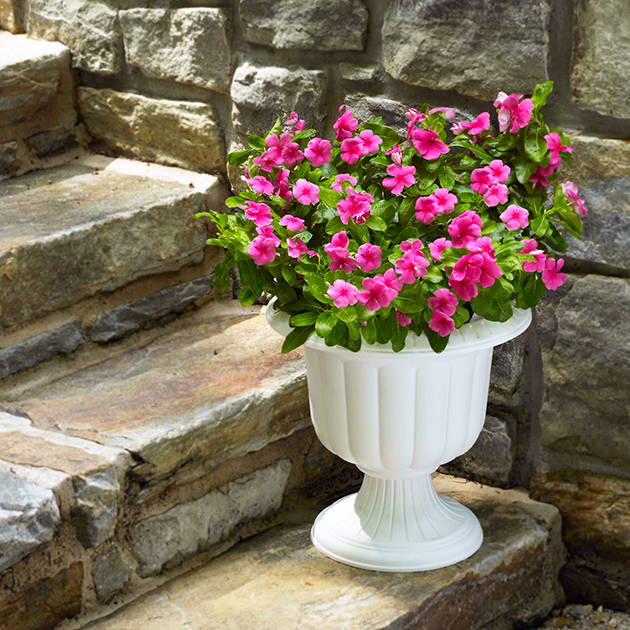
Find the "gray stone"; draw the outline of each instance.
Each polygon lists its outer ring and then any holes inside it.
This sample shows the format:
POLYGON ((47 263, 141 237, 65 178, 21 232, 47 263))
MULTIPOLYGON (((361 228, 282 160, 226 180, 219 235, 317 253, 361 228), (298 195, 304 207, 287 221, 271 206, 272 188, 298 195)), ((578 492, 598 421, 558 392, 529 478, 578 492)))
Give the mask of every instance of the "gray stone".
POLYGON ((120 36, 116 11, 106 3, 99 0, 56 0, 52 3, 48 0, 29 0, 26 22, 27 33, 35 38, 59 41, 68 46, 72 52, 72 65, 77 68, 97 73, 110 74, 118 72, 122 66, 119 51, 120 36))
POLYGON ((0 471, 0 572, 4 571, 34 550, 52 539, 59 519, 59 510, 53 492, 46 488, 42 488, 8 472, 0 471))
POLYGON ((486 100, 492 100, 500 90, 508 92, 529 92, 534 84, 547 79, 548 35, 547 31, 550 8, 548 0, 488 2, 484 0, 427 0, 420 2, 413 0, 400 0, 389 4, 382 27, 384 68, 393 77, 409 84, 445 90, 451 89, 486 100))
POLYGON ((53 100, 59 87, 62 68, 68 61, 69 49, 58 43, 40 42, 0 31, 0 48, 3 52, 0 62, 0 128, 29 118, 53 100))
POLYGON ((382 81, 383 78, 382 69, 376 66, 362 66, 346 62, 341 62, 338 66, 340 75, 345 81, 360 82, 373 82, 382 81))
POLYGON ((392 127, 402 134, 406 131, 406 120, 404 117, 404 113, 408 107, 401 103, 383 96, 370 96, 360 93, 354 93, 346 95, 345 103, 348 107, 359 120, 361 122, 366 122, 372 118, 377 117, 382 117, 384 124, 392 127))
POLYGON ((283 458, 272 465, 240 478, 192 502, 179 505, 160 515, 149 518, 134 525, 131 530, 130 541, 131 547, 140 564, 138 571, 144 576, 159 573, 166 565, 170 566, 179 561, 229 537, 241 523, 266 516, 280 508, 291 465, 289 460, 283 458))
POLYGON ((89 331, 90 339, 99 343, 105 343, 120 339, 138 330, 149 328, 163 322, 167 318, 181 314, 198 299, 209 293, 213 286, 212 277, 204 276, 175 286, 169 287, 150 295, 101 313, 89 331))
POLYGON ((630 380, 630 357, 627 351, 627 341, 630 336, 630 290, 629 281, 611 277, 590 275, 573 280, 562 292, 545 299, 539 308, 539 330, 542 340, 545 392, 540 418, 545 461, 540 464, 546 469, 591 469, 595 472, 627 471, 630 463, 627 446, 630 440, 630 425, 627 420, 628 384, 630 380))
POLYGON ((115 468, 108 468, 87 476, 72 479, 76 497, 76 506, 74 512, 74 517, 78 540, 87 548, 98 546, 114 535, 117 520, 121 491, 115 468))
POLYGON ((330 51, 339 50, 363 50, 368 22, 368 11, 361 0, 312 0, 300 3, 293 0, 240 0, 240 13, 244 36, 247 40, 281 49, 316 50, 330 51))
POLYGON ((69 354, 78 348, 83 342, 80 320, 75 320, 53 330, 45 332, 25 340, 19 343, 0 350, 0 379, 49 359, 58 354, 69 354))
POLYGON ((103 603, 107 603, 115 595, 123 589, 129 581, 131 577, 131 569, 126 563, 123 555, 119 546, 114 543, 94 558, 92 566, 92 575, 98 598, 103 603))
POLYGON ((61 127, 40 132, 25 139, 26 146, 30 149, 40 158, 54 155, 60 153, 77 146, 76 138, 71 130, 61 127))
POLYGON ((16 167, 18 145, 16 141, 11 141, 0 144, 0 176, 10 174, 16 167))
POLYGON ((204 171, 223 169, 224 164, 224 144, 214 108, 204 103, 200 103, 150 98, 136 94, 119 92, 108 89, 81 87, 77 91, 79 109, 90 134, 114 151, 122 152, 135 158, 204 171))
POLYGON ((19 32, 19 20, 17 12, 14 6, 13 0, 0 0, 0 29, 3 29, 13 33, 19 32))
POLYGON ((232 111, 232 120, 235 130, 243 141, 248 134, 266 132, 274 123, 277 117, 295 110, 311 126, 319 126, 324 118, 326 105, 327 81, 325 73, 297 67, 288 68, 268 66, 256 66, 246 63, 236 68, 231 87, 232 111))
POLYGON ((178 82, 216 90, 225 90, 229 87, 230 69, 230 49, 227 18, 223 10, 214 8, 154 9, 138 9, 120 11, 119 17, 124 39, 127 62, 131 65, 139 68, 145 76, 174 80, 178 82))
POLYGON ((498 418, 488 415, 483 428, 475 445, 466 453, 447 465, 446 469, 455 473, 492 483, 507 484, 513 464, 512 441, 510 437, 506 423, 498 418))
POLYGON ((489 394, 489 402, 501 405, 517 405, 520 401, 517 394, 520 385, 522 381, 525 350, 526 344, 525 337, 522 335, 517 338, 494 348, 493 355, 489 394))
POLYGON ((575 102, 581 107, 619 118, 630 118, 630 89, 627 83, 627 77, 630 72, 630 14, 626 0, 579 0, 575 3, 573 61, 571 84, 575 102))
POLYGON ((194 217, 196 212, 204 210, 208 194, 220 196, 223 189, 216 177, 122 160, 86 157, 63 166, 9 180, 0 187, 0 325, 11 326, 74 303, 84 297, 121 286, 138 277, 164 271, 178 269, 185 264, 202 261, 206 235, 206 226, 194 217), (150 247, 138 247, 141 242, 151 243, 150 247))

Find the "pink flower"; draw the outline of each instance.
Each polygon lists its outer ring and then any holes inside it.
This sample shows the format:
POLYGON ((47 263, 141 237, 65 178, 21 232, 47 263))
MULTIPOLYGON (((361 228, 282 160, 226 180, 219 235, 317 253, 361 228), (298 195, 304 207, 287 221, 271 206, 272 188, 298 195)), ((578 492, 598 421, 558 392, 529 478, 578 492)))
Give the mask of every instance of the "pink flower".
POLYGON ((524 208, 515 204, 511 204, 507 208, 499 217, 505 224, 507 228, 511 231, 527 227, 529 223, 528 219, 529 215, 528 211, 524 208))
POLYGON ((297 163, 302 161, 304 159, 304 155, 300 148, 299 144, 295 142, 291 142, 282 148, 281 159, 283 164, 287 166, 292 166, 297 163))
POLYGON ((456 115, 455 109, 448 107, 434 107, 428 111, 428 115, 432 115, 440 112, 444 114, 446 120, 453 120, 456 115))
POLYGON ((564 259, 561 258, 556 260, 548 257, 545 262, 545 267, 542 273, 542 279, 547 289, 554 290, 566 282, 568 275, 560 272, 564 264, 564 259))
POLYGON ((282 152, 292 141, 292 133, 284 133, 279 136, 276 134, 269 134, 265 139, 265 145, 268 149, 262 156, 266 156, 266 160, 276 165, 282 164, 282 152))
POLYGON ((279 219, 279 224, 286 227, 291 231, 300 232, 304 230, 305 226, 304 220, 298 217, 288 214, 279 219))
POLYGON ((429 244, 430 255, 433 259, 439 262, 441 260, 441 256, 444 251, 452 246, 452 242, 444 238, 439 238, 429 244))
POLYGON ((421 240, 417 240, 411 241, 407 240, 401 242, 399 246, 401 251, 405 252, 409 251, 418 253, 422 250, 423 244, 421 240))
POLYGON ((356 258, 362 272, 369 272, 381 266, 381 248, 376 245, 366 243, 361 245, 358 249, 356 258))
POLYGON ((503 184, 492 184, 488 189, 483 195, 485 203, 490 207, 507 202, 508 198, 508 188, 503 184))
POLYGON ((400 146, 401 145, 397 144, 392 147, 386 151, 386 155, 391 157, 393 163, 400 166, 402 163, 403 154, 400 146))
POLYGON ((262 155, 258 156, 253 159, 253 163, 260 168, 260 170, 267 172, 271 172, 273 168, 278 163, 274 160, 270 151, 265 151, 262 155))
POLYGON ((272 225, 264 225, 266 226, 257 227, 256 232, 261 236, 272 239, 277 247, 280 243, 280 240, 274 232, 274 229, 272 225))
POLYGON ((493 176, 487 168, 481 168, 477 169, 474 169, 471 174, 471 181, 470 188, 475 192, 482 195, 486 192, 491 185, 495 183, 493 176))
POLYGON ((329 244, 324 247, 326 253, 330 259, 330 270, 333 271, 341 270, 348 274, 358 267, 357 261, 352 258, 349 251, 346 248, 330 246, 329 244))
POLYGON ((359 224, 364 223, 371 212, 371 205, 374 200, 372 196, 367 193, 359 193, 350 189, 346 197, 337 203, 337 207, 342 223, 347 225, 350 219, 359 224))
POLYGON ((332 285, 328 288, 327 295, 332 298, 335 306, 339 308, 344 308, 353 305, 357 303, 359 290, 353 285, 343 280, 339 279, 334 281, 332 285))
POLYGON ((300 204, 307 205, 319 203, 319 190, 318 186, 302 178, 303 179, 298 179, 293 188, 293 196, 300 204))
POLYGON ((490 162, 491 163, 484 168, 488 171, 493 183, 503 184, 507 182, 511 171, 510 167, 504 164, 501 160, 497 159, 490 162))
POLYGON ((521 100, 524 95, 515 93, 508 96, 505 92, 500 92, 495 100, 494 105, 498 110, 498 116, 499 126, 501 133, 505 132, 509 128, 510 133, 516 133, 522 128, 526 126, 531 120, 533 108, 533 104, 532 100, 528 98, 521 100))
POLYGON ((479 135, 490 128, 490 117, 487 112, 483 112, 476 117, 473 121, 468 122, 466 121, 454 123, 451 128, 451 132, 456 135, 466 132, 472 136, 479 135))
POLYGON ((434 295, 428 299, 428 306, 433 311, 439 311, 448 316, 453 315, 457 309, 458 301, 457 297, 449 289, 441 288, 436 291, 434 295))
POLYGON ((343 140, 341 143, 341 154, 340 156, 342 160, 349 164, 354 164, 365 154, 364 150, 364 146, 359 137, 352 137, 343 140))
POLYGON ((466 247, 468 243, 477 239, 481 235, 482 222, 481 218, 474 211, 468 210, 451 220, 448 228, 448 232, 452 239, 453 247, 466 247))
POLYGON ((330 162, 331 158, 331 151, 332 147, 331 143, 327 140, 319 138, 313 138, 308 144, 304 152, 304 155, 314 168, 330 162))
POLYGON ((437 203, 433 194, 428 196, 420 197, 416 200, 415 207, 416 211, 415 215, 417 219, 426 225, 431 224, 438 213, 437 203))
POLYGON ((424 276, 427 272, 426 267, 429 267, 429 262, 425 257, 423 253, 409 250, 403 256, 395 261, 395 270, 404 284, 413 284, 417 278, 424 276))
POLYGON ((377 277, 371 278, 364 278, 362 282, 363 290, 359 291, 358 296, 358 301, 369 310, 376 311, 383 307, 387 307, 393 300, 397 296, 397 292, 386 285, 383 281, 382 277, 377 277))
POLYGON ((272 216, 271 211, 268 205, 262 202, 246 201, 244 211, 247 218, 253 221, 256 226, 262 226, 270 224, 272 221, 272 216))
POLYGON ((289 127, 293 127, 295 132, 296 131, 304 129, 306 124, 304 120, 299 119, 299 115, 295 112, 291 112, 289 119, 285 121, 285 125, 289 127))
POLYGON ((428 323, 429 328, 441 336, 446 337, 455 330, 454 320, 449 316, 439 311, 434 311, 428 323))
POLYGON ((379 149, 379 145, 383 142, 381 138, 371 130, 367 129, 360 132, 358 137, 361 142, 363 146, 363 154, 372 154, 377 153, 379 149))
POLYGON ((397 275, 394 269, 388 269, 384 274, 375 276, 381 278, 385 286, 392 290, 396 291, 397 293, 401 290, 403 286, 403 282, 401 278, 397 275))
POLYGON ((417 111, 415 108, 410 108, 405 112, 405 116, 408 120, 407 131, 407 137, 410 138, 412 132, 416 124, 422 120, 426 119, 426 115, 417 111))
POLYGON ((404 187, 412 186, 416 182, 414 175, 417 169, 413 166, 403 166, 395 164, 392 164, 387 167, 387 172, 391 177, 383 179, 383 186, 391 190, 392 194, 399 195, 402 191, 404 187))
POLYGON ((411 139, 414 146, 418 153, 426 160, 431 161, 439 158, 443 154, 447 154, 449 150, 446 144, 440 140, 438 133, 432 130, 418 129, 413 129, 411 133, 411 139))
POLYGON ((293 258, 298 258, 303 253, 307 253, 310 258, 316 255, 316 252, 308 249, 307 245, 298 237, 293 238, 287 238, 288 251, 288 255, 293 258))
POLYGON ((450 213, 454 208, 456 203, 458 202, 458 198, 453 194, 449 192, 447 188, 440 188, 435 190, 432 196, 434 197, 436 207, 438 214, 450 213))
POLYGON ((275 190, 276 194, 282 198, 287 202, 290 202, 292 198, 289 179, 289 169, 280 169, 276 176, 274 182, 275 190))
POLYGON ((330 187, 331 189, 341 193, 344 192, 342 182, 347 181, 352 186, 356 185, 358 181, 356 177, 346 173, 341 173, 336 176, 334 181, 330 187))
POLYGON ((274 193, 274 186, 266 177, 259 175, 252 178, 246 178, 248 185, 256 192, 260 194, 271 195, 274 193))
POLYGON ((342 140, 352 137, 358 128, 358 121, 353 116, 352 112, 349 110, 344 110, 346 105, 340 105, 339 112, 340 116, 337 121, 333 125, 333 127, 336 131, 336 140, 342 140))
POLYGON ((588 212, 585 206, 584 202, 578 194, 579 190, 577 185, 573 182, 568 181, 562 183, 561 186, 564 194, 569 198, 569 202, 580 216, 585 216, 588 212))
POLYGON ((247 250, 248 254, 253 258, 255 265, 263 265, 273 261, 277 255, 275 239, 259 236, 253 239, 247 250))
POLYGON ((344 230, 336 233, 332 236, 330 244, 334 247, 338 247, 347 248, 349 244, 349 239, 347 234, 344 230))
POLYGON ((534 174, 531 175, 529 181, 535 184, 537 188, 546 188, 549 184, 548 178, 557 170, 557 166, 550 166, 552 165, 546 167, 540 166, 537 169, 534 174))
POLYGON ((559 133, 555 132, 552 132, 544 136, 551 154, 549 164, 549 166, 558 167, 561 161, 560 154, 564 152, 573 152, 573 147, 562 144, 562 139, 559 133))
POLYGON ((396 320, 399 325, 405 327, 411 324, 412 320, 404 313, 402 311, 396 310, 396 320))
POLYGON ((493 285, 495 280, 502 275, 501 269, 494 259, 494 257, 486 252, 479 252, 465 255, 456 263, 451 272, 448 283, 460 296, 463 300, 468 301, 477 296, 478 292, 477 283, 486 288, 493 285))
POLYGON ((491 238, 486 236, 487 237, 482 237, 468 243, 466 247, 469 251, 474 253, 479 252, 485 252, 489 254, 494 257, 495 253, 495 249, 493 247, 491 238))
POLYGON ((534 257, 535 261, 524 261, 522 265, 524 270, 529 273, 542 272, 545 268, 545 262, 547 257, 542 250, 538 249, 537 242, 535 239, 528 239, 523 241, 523 247, 520 251, 520 253, 529 254, 534 257))

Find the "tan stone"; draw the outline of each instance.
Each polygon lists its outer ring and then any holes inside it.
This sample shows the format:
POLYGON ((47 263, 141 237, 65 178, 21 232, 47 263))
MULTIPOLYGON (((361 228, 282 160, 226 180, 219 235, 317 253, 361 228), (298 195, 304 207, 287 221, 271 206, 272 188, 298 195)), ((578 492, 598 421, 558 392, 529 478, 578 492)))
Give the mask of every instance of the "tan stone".
POLYGON ((562 470, 554 472, 536 474, 532 484, 532 497, 558 506, 563 518, 563 539, 570 553, 569 564, 565 572, 569 594, 574 601, 597 601, 611 606, 627 608, 630 604, 630 480, 617 477, 592 474, 584 472, 562 470))
POLYGON ((97 89, 80 87, 77 91, 80 112, 90 134, 113 150, 122 152, 136 158, 203 171, 221 170, 224 165, 223 139, 214 110, 211 106, 201 103, 148 98, 137 94, 118 92, 108 89, 97 89))
POLYGON ((584 185, 593 180, 609 179, 619 177, 630 177, 630 141, 571 133, 569 136, 574 148, 572 155, 572 164, 562 166, 562 175, 563 179, 574 181, 580 185, 584 185))
POLYGON ((68 568, 60 571, 52 577, 40 580, 34 583, 20 593, 0 601, 0 630, 49 630, 65 619, 76 615, 81 611, 83 572, 83 568, 80 563, 76 563, 68 568))
POLYGON ((439 487, 464 499, 479 516, 485 531, 485 544, 472 558, 447 568, 410 574, 381 573, 356 569, 332 561, 315 551, 309 540, 309 525, 299 525, 269 532, 237 547, 199 569, 178 577, 107 618, 87 626, 86 630, 127 630, 138 627, 148 630, 224 630, 296 628, 300 630, 414 628, 426 630, 476 630, 490 625, 508 628, 515 622, 525 622, 548 612, 560 595, 557 578, 563 555, 557 511, 552 507, 531 502, 523 492, 489 489, 459 480, 441 479, 439 487))
POLYGON ((18 17, 16 13, 16 8, 14 5, 13 0, 0 0, 0 28, 4 29, 12 33, 19 33, 19 24, 18 17))

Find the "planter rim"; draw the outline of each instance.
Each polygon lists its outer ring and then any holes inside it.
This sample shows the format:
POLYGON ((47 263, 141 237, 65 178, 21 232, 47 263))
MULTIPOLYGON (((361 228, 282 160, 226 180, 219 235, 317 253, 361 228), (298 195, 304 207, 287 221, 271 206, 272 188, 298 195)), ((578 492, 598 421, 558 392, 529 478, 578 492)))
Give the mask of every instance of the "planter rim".
MULTIPOLYGON (((306 347, 344 355, 350 357, 360 355, 377 355, 394 354, 403 356, 414 355, 432 355, 436 358, 496 346, 512 339, 526 330, 530 325, 532 318, 531 309, 522 309, 514 308, 512 317, 504 322, 494 322, 475 316, 467 323, 452 333, 447 347, 442 353, 435 353, 431 347, 425 334, 419 337, 410 331, 407 337, 405 348, 398 353, 394 353, 390 344, 367 344, 363 342, 359 352, 354 352, 339 346, 327 346, 324 341, 314 333, 306 342, 306 347)), ((289 317, 286 313, 274 309, 273 304, 276 298, 272 298, 265 310, 266 318, 271 328, 284 337, 292 330, 289 324, 289 317)))

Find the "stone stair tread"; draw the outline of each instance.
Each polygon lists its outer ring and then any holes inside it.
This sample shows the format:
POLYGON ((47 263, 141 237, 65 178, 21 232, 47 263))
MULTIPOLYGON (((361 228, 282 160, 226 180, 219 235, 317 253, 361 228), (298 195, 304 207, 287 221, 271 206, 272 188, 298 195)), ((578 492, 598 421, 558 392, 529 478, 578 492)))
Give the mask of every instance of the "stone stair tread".
POLYGON ((202 567, 177 577, 108 616, 84 626, 85 630, 126 630, 130 628, 182 630, 240 630, 244 628, 319 630, 410 628, 429 630, 473 630, 486 627, 511 629, 513 621, 526 621, 549 610, 558 597, 556 575, 562 562, 563 550, 560 540, 560 519, 555 507, 530 501, 524 491, 501 490, 446 476, 437 476, 437 489, 458 498, 476 512, 484 528, 485 540, 480 550, 470 558, 450 567, 428 572, 410 573, 384 573, 360 570, 337 563, 318 553, 309 542, 309 522, 276 528, 240 544, 202 567))
POLYGON ((205 209, 206 200, 214 195, 217 202, 224 189, 216 177, 124 159, 85 155, 64 165, 24 175, 2 183, 0 191, 0 325, 13 326, 73 303, 96 292, 115 289, 142 275, 176 269, 189 262, 201 262, 206 233, 203 222, 194 219, 195 212, 205 209))
POLYGON ((270 441, 284 437, 308 424, 304 367, 300 350, 283 356, 280 352, 281 338, 271 331, 261 313, 261 307, 243 308, 235 300, 218 300, 182 318, 144 346, 128 349, 102 362, 69 374, 49 384, 37 387, 5 405, 28 416, 36 428, 59 432, 132 452, 138 461, 134 474, 147 482, 170 474, 198 456, 206 470, 232 457, 261 448, 270 441))

